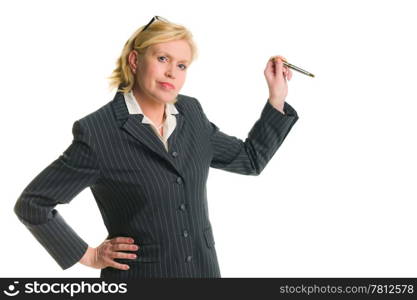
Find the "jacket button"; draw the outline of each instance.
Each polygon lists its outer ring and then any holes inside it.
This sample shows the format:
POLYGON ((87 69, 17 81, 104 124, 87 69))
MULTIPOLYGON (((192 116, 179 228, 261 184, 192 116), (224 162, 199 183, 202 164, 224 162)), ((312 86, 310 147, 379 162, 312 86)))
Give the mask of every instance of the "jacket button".
POLYGON ((180 183, 181 185, 182 181, 181 177, 177 177, 177 180, 176 180, 179 185, 180 183))
POLYGON ((187 262, 190 262, 192 260, 192 256, 187 256, 186 259, 187 262))
POLYGON ((173 157, 177 157, 179 155, 178 152, 174 151, 173 150, 172 155, 173 157))
POLYGON ((184 237, 187 237, 188 235, 188 231, 186 230, 185 229, 183 233, 184 237))
POLYGON ((186 209, 185 204, 184 203, 180 205, 179 208, 183 211, 187 210, 186 209))

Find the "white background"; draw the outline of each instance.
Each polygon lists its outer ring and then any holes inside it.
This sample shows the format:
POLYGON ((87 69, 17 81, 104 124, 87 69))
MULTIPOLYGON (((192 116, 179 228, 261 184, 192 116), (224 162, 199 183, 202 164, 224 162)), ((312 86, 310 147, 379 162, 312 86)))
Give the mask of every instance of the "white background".
MULTIPOLYGON (((99 270, 77 264, 64 272, 13 213, 13 206, 26 185, 69 146, 72 140, 72 123, 111 101, 116 91, 109 90, 107 80, 126 41, 137 28, 145 24, 156 14, 191 29, 199 50, 199 57, 189 69, 186 82, 180 93, 198 98, 211 121, 224 132, 244 140, 267 100, 268 90, 263 72, 268 59, 274 55, 283 55, 292 63, 315 74, 316 79, 294 72, 286 101, 298 111, 299 119, 276 154, 258 178, 211 169, 208 184, 209 210, 222 277, 384 277, 417 276, 416 199, 415 181, 417 166, 415 72, 417 68, 415 34, 417 23, 412 1, 166 1, 38 1, 1 1, 0 8, 1 51, 0 59, 1 104, 1 180, 2 198, 0 202, 1 258, 0 277, 99 277, 99 270)), ((85 188, 70 204, 57 207, 66 220, 91 247, 99 246, 107 234, 91 191, 85 188)))

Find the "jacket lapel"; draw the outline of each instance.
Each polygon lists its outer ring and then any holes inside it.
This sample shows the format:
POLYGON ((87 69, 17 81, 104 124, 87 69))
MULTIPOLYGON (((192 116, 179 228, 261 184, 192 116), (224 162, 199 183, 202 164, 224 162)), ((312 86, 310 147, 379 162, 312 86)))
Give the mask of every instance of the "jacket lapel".
POLYGON ((117 120, 119 121, 119 125, 122 130, 124 130, 140 142, 151 151, 158 155, 159 157, 167 162, 179 173, 180 171, 177 164, 171 155, 172 151, 176 149, 175 144, 178 142, 180 133, 184 123, 184 118, 182 109, 179 99, 175 105, 179 113, 174 115, 176 118, 177 123, 174 131, 173 131, 168 139, 168 153, 166 150, 161 140, 157 137, 150 124, 142 123, 143 115, 141 114, 130 114, 126 105, 124 97, 122 92, 117 92, 112 102, 112 106, 117 120))

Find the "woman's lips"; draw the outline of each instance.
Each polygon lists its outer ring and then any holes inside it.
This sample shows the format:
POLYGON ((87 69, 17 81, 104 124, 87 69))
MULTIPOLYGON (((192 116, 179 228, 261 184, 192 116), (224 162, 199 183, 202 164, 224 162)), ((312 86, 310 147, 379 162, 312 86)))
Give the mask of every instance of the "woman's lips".
POLYGON ((172 84, 165 82, 159 82, 163 87, 171 89, 175 89, 175 88, 172 84))

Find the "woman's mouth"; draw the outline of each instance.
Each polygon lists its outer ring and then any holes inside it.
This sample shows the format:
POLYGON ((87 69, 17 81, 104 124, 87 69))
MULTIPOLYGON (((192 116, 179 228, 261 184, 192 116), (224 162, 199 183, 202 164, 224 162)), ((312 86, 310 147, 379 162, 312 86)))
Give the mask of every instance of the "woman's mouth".
POLYGON ((175 89, 175 86, 167 82, 159 82, 159 84, 163 87, 167 89, 175 89))

